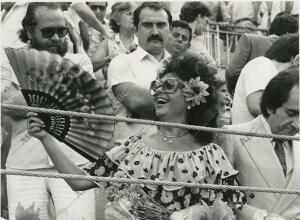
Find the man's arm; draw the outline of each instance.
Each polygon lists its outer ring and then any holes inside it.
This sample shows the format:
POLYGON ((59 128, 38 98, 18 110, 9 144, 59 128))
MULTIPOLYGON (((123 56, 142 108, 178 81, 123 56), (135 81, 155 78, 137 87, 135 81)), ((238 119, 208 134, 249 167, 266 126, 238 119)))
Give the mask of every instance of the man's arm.
POLYGON ((225 74, 227 85, 229 92, 232 96, 238 79, 242 69, 246 65, 249 60, 250 57, 251 47, 248 36, 249 35, 245 34, 243 35, 242 35, 238 43, 237 47, 229 64, 229 65, 226 70, 225 74))
POLYGON ((153 102, 150 93, 149 88, 143 88, 137 85, 135 76, 133 72, 134 64, 131 63, 129 55, 120 55, 114 58, 113 58, 109 65, 108 70, 108 84, 109 88, 111 88, 114 95, 128 110, 144 118, 153 119, 155 118, 154 111, 153 102))
POLYGON ((91 59, 93 66, 94 72, 98 71, 101 68, 108 62, 111 60, 109 56, 108 55, 108 39, 103 39, 98 45, 94 53, 91 57, 91 59))
POLYGON ((112 87, 112 90, 116 98, 130 111, 142 117, 143 118, 151 119, 155 119, 154 104, 151 96, 149 90, 145 89, 142 88, 133 83, 129 82, 125 82, 119 84, 112 87))
POLYGON ((109 31, 109 29, 104 26, 97 18, 89 7, 83 2, 77 2, 72 4, 72 9, 75 10, 79 17, 86 23, 98 31, 102 34, 107 37, 112 37, 112 35, 109 31))
POLYGON ((252 93, 246 97, 247 106, 249 111, 255 119, 261 112, 260 105, 261 98, 263 93, 263 90, 260 90, 253 93, 252 93))

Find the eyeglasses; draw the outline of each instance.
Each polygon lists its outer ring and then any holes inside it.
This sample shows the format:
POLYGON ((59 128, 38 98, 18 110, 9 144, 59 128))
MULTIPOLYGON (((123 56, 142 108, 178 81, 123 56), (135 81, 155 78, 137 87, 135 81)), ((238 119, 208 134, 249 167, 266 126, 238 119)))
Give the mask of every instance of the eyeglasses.
POLYGON ((165 93, 169 94, 174 93, 177 91, 178 87, 183 87, 184 84, 176 78, 169 78, 163 81, 157 80, 152 81, 150 87, 150 91, 151 95, 154 95, 161 86, 162 88, 162 89, 165 93))
POLYGON ((66 36, 68 32, 68 28, 66 27, 48 27, 40 29, 41 33, 44 38, 52 38, 56 32, 56 34, 57 34, 59 38, 61 38, 66 36))
POLYGON ((90 6, 91 10, 95 11, 96 10, 97 10, 98 7, 100 11, 102 11, 106 9, 106 7, 104 6, 96 5, 92 5, 90 6))

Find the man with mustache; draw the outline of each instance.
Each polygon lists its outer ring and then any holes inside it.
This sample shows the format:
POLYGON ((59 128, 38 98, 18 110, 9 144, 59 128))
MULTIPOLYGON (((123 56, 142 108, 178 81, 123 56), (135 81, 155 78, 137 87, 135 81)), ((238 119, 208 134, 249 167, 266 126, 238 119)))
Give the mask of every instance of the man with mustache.
MULTIPOLYGON (((271 188, 275 188, 295 190, 299 189, 300 181, 300 142, 266 138, 223 134, 219 136, 221 145, 235 169, 239 171, 238 179, 241 185, 253 187, 271 188)), ((299 135, 299 68, 294 67, 280 72, 269 82, 264 91, 261 100, 260 106, 262 114, 250 122, 228 126, 226 128, 239 131, 263 133, 292 136, 299 135)), ((243 206, 242 210, 237 210, 237 220, 268 219, 268 220, 283 219, 300 219, 300 199, 298 195, 294 194, 282 194, 255 192, 253 198, 248 200, 248 204, 243 206)))
MULTIPOLYGON (((52 219, 54 214, 57 220, 95 219, 94 200, 94 192, 90 191, 80 196, 69 187, 64 180, 60 179, 42 178, 9 175, 7 178, 7 186, 9 217, 10 220, 26 218, 19 215, 21 210, 33 210, 32 215, 38 216, 40 220, 45 220, 52 219), (50 213, 49 207, 54 207, 55 213, 50 213)), ((92 71, 92 65, 90 60, 87 55, 67 53, 66 38, 68 31, 62 10, 54 3, 35 2, 37 3, 30 3, 26 14, 22 21, 23 28, 20 33, 20 39, 27 44, 27 48, 33 48, 39 50, 45 50, 62 56, 69 59, 74 63, 79 64, 82 68, 91 73, 92 71)), ((25 170, 51 172, 56 172, 53 165, 40 141, 28 135, 26 124, 27 120, 16 113, 16 112, 10 111, 4 114, 11 116, 12 130, 11 148, 10 148, 6 163, 6 168, 14 170, 25 170)), ((13 71, 7 59, 4 54, 1 64, 1 81, 2 85, 1 98, 1 102, 12 104, 26 105, 24 98, 20 91, 19 84, 13 71)), ((78 165, 86 165, 88 161, 65 145, 61 142, 60 144, 66 154, 78 165)), ((31 213, 22 213, 26 215, 31 213)))
MULTIPOLYGON (((166 52, 165 47, 168 41, 172 21, 172 17, 168 9, 161 2, 144 2, 134 11, 133 18, 133 22, 137 32, 138 42, 139 46, 135 51, 129 54, 115 57, 111 62, 108 69, 108 86, 113 97, 113 101, 115 105, 117 115, 123 117, 135 117, 153 119, 155 118, 153 101, 150 95, 150 84, 157 76, 158 71, 167 60, 170 55, 166 52)), ((115 136, 114 144, 118 144, 130 136, 139 132, 144 126, 140 124, 136 124, 118 123, 115 136)))

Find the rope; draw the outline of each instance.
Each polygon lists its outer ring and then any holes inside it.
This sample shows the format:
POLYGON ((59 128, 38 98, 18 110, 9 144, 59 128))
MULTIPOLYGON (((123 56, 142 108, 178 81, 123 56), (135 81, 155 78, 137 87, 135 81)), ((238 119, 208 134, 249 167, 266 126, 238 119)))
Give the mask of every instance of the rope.
POLYGON ((287 194, 295 194, 300 195, 300 189, 289 189, 267 188, 256 187, 238 186, 223 185, 209 184, 190 183, 180 182, 156 181, 151 180, 131 179, 124 178, 108 177, 100 177, 80 175, 65 174, 49 173, 39 172, 27 171, 23 171, 7 170, 1 169, 0 172, 7 175, 12 175, 31 176, 38 177, 59 178, 71 180, 86 180, 98 182, 106 182, 119 183, 136 184, 159 185, 171 186, 180 187, 184 187, 199 188, 213 190, 215 189, 220 190, 238 190, 254 192, 276 193, 287 194))
POLYGON ((192 130, 202 131, 206 132, 223 133, 228 134, 248 136, 268 138, 284 140, 300 141, 300 136, 292 136, 280 135, 268 134, 252 132, 237 131, 225 129, 218 128, 214 128, 199 126, 182 124, 156 121, 137 119, 128 118, 112 116, 77 112, 49 109, 32 107, 6 104, 2 104, 0 108, 11 110, 25 111, 27 112, 31 111, 32 112, 61 115, 75 117, 81 117, 85 118, 102 120, 111 121, 125 122, 136 123, 151 125, 171 127, 182 128, 192 130))

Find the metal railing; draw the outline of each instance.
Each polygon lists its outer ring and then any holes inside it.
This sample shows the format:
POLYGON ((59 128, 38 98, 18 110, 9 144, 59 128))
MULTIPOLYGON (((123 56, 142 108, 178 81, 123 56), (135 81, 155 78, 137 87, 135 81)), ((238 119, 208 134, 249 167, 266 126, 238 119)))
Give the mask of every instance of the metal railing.
POLYGON ((226 68, 230 62, 230 57, 234 52, 238 42, 240 36, 246 32, 249 33, 255 33, 263 35, 267 35, 268 31, 267 29, 255 28, 251 28, 226 24, 227 25, 216 23, 209 23, 203 31, 203 45, 205 45, 207 49, 216 62, 218 68, 226 68), (234 30, 238 29, 238 31, 234 30))

